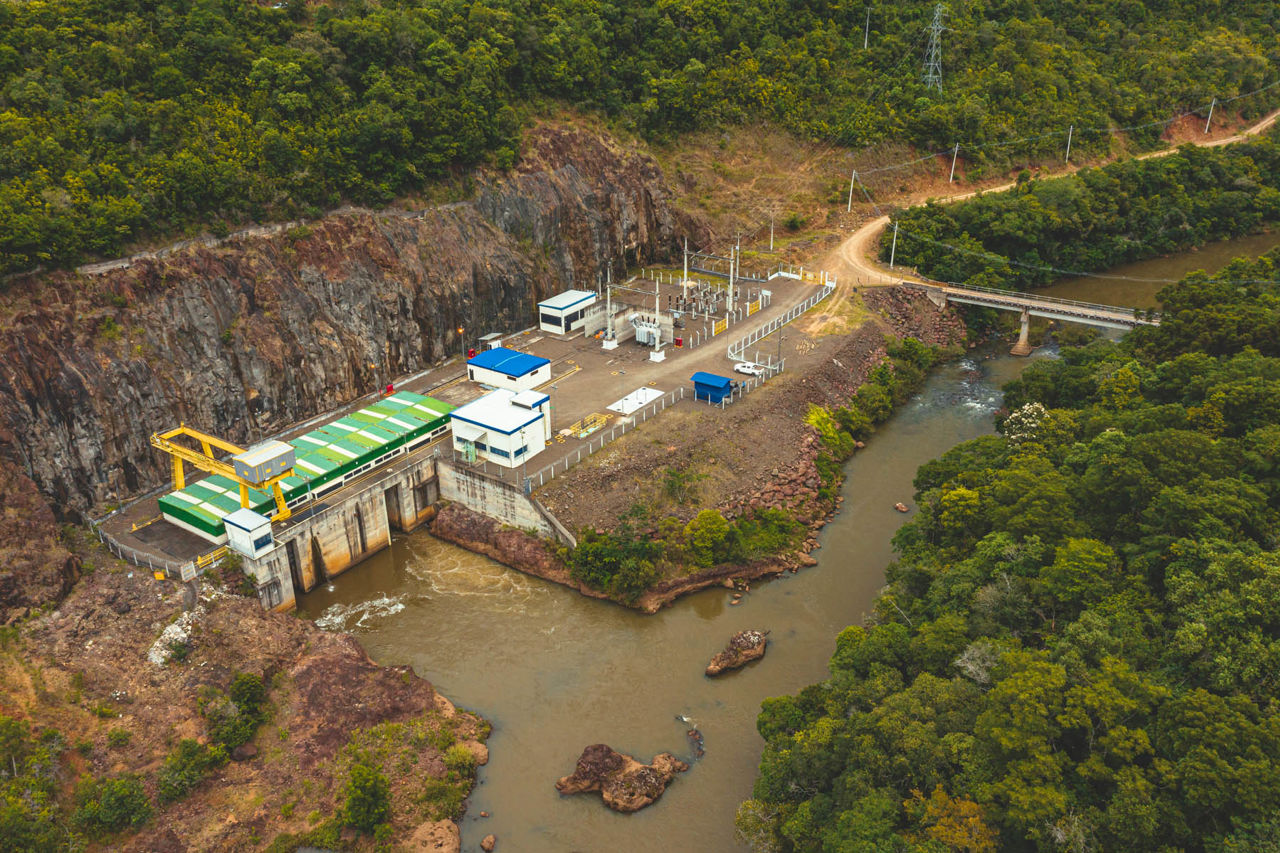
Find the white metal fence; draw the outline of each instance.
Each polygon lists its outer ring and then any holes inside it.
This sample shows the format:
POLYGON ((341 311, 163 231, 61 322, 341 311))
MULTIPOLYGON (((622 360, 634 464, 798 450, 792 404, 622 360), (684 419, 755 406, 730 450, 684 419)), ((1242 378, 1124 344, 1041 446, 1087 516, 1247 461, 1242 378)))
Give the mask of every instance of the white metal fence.
MULTIPOLYGON (((743 360, 746 348, 773 333, 803 314, 829 296, 835 289, 835 284, 825 284, 820 291, 804 301, 794 306, 784 314, 772 320, 740 339, 730 344, 727 351, 729 359, 736 361, 743 360)), ((775 368, 780 371, 785 367, 785 359, 775 368)))
POLYGON ((554 479, 558 475, 563 475, 567 470, 601 449, 605 446, 646 421, 650 417, 656 416, 668 407, 674 405, 684 399, 687 394, 686 388, 683 386, 666 394, 661 398, 632 413, 627 420, 621 422, 608 431, 602 431, 588 440, 586 445, 532 474, 528 475, 528 482, 532 488, 538 488, 554 479))

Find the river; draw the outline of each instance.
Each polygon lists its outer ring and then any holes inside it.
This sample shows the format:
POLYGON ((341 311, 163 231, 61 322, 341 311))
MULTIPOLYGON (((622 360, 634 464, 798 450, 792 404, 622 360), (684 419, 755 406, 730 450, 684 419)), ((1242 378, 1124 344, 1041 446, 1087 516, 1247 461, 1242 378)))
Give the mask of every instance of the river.
POLYGON ((749 797, 762 745, 754 724, 763 698, 789 693, 822 679, 839 630, 862 621, 882 583, 892 534, 908 517, 893 510, 895 501, 910 501, 916 467, 965 440, 990 432, 1001 385, 1016 375, 1029 360, 1002 356, 962 359, 935 372, 919 395, 902 408, 848 464, 842 512, 823 532, 817 566, 754 587, 741 606, 730 607, 728 590, 714 589, 685 598, 658 614, 646 617, 532 578, 418 532, 395 541, 392 548, 303 598, 299 606, 326 628, 353 632, 378 663, 411 665, 448 697, 492 720, 491 761, 482 771, 463 824, 464 849, 476 849, 481 836, 492 831, 507 851, 733 851, 732 820, 738 803, 749 797), (557 777, 570 773, 583 746, 603 741, 646 762, 661 750, 688 757, 687 727, 676 715, 690 718, 705 736, 706 755, 675 781, 658 804, 632 816, 613 814, 594 796, 561 797, 553 788, 557 777), (773 631, 766 659, 715 681, 702 675, 707 661, 738 630, 751 627, 773 631))
POLYGON ((1195 251, 1126 264, 1106 271, 1105 277, 1087 276, 1060 279, 1048 287, 1035 291, 1039 294, 1124 307, 1148 308, 1159 307, 1156 293, 1168 284, 1179 279, 1192 271, 1202 269, 1211 274, 1217 272, 1234 258, 1244 256, 1256 257, 1280 246, 1280 231, 1273 231, 1209 244, 1195 251))
MULTIPOLYGON (((463 850, 476 850, 485 833, 497 834, 500 850, 523 853, 731 851, 741 849, 733 840, 733 817, 739 802, 749 797, 762 746, 754 724, 763 698, 794 692, 824 678, 835 637, 845 626, 862 622, 883 582, 893 532, 909 517, 892 510, 896 501, 910 502, 915 469, 961 442, 990 432, 1000 388, 1035 358, 1054 354, 1046 347, 1028 360, 988 353, 943 366, 846 466, 843 510, 822 532, 817 566, 754 587, 741 606, 730 607, 728 590, 714 589, 685 598, 658 614, 646 617, 532 578, 419 532, 396 540, 390 549, 299 600, 300 611, 328 629, 350 631, 380 664, 409 664, 452 700, 492 721, 491 762, 482 769, 463 824, 463 850), (672 783, 662 801, 632 816, 613 814, 594 796, 560 797, 554 780, 571 772, 582 747, 602 741, 645 762, 662 750, 689 758, 685 730, 695 724, 705 736, 706 755, 672 783), (702 676, 707 660, 743 627, 772 631, 767 658, 716 681, 702 676)), ((1153 279, 1176 278, 1191 269, 1218 269, 1233 256, 1260 253, 1280 244, 1279 234, 1222 243, 1188 255, 1133 264, 1111 274, 1153 279)), ((1119 305, 1152 306, 1161 283, 1086 279, 1062 282, 1045 293, 1119 305)))

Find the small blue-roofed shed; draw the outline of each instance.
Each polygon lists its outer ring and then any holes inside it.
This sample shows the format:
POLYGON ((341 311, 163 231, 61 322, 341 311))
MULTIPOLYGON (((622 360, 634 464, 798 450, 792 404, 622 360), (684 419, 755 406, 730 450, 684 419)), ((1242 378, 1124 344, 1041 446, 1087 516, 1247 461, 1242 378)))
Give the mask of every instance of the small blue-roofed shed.
POLYGON ((698 371, 691 376, 695 391, 695 399, 717 404, 731 396, 733 384, 733 380, 727 377, 698 371))
POLYGON ((484 385, 518 392, 532 389, 551 380, 550 360, 504 347, 498 347, 481 352, 468 361, 468 378, 484 385))

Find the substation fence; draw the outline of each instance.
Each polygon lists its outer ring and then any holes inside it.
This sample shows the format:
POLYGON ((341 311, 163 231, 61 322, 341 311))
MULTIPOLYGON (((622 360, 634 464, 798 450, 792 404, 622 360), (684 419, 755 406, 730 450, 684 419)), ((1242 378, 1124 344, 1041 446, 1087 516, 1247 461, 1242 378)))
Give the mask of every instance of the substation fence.
MULTIPOLYGON (((736 361, 745 360, 746 348, 775 332, 805 313, 829 296, 835 289, 835 284, 825 284, 819 292, 791 308, 784 314, 772 320, 729 345, 727 353, 729 359, 736 361)), ((785 359, 781 359, 776 365, 771 361, 765 365, 772 375, 781 372, 785 367, 785 359)))
POLYGON ((648 417, 655 417, 667 408, 685 399, 688 390, 682 386, 629 415, 629 420, 621 422, 608 431, 603 431, 589 440, 585 446, 581 447, 559 460, 528 476, 527 481, 530 487, 539 488, 554 479, 558 475, 562 475, 572 467, 602 449, 608 444, 647 421, 648 417))

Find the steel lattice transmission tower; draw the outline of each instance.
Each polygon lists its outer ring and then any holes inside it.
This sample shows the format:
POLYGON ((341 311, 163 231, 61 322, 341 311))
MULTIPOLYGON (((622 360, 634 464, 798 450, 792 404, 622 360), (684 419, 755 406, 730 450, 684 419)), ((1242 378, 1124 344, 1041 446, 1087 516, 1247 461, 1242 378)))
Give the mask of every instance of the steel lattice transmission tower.
POLYGON ((929 39, 924 66, 923 81, 926 88, 935 89, 940 92, 942 88, 941 45, 941 35, 944 29, 943 19, 946 9, 945 4, 939 3, 935 6, 934 16, 929 29, 929 39))

